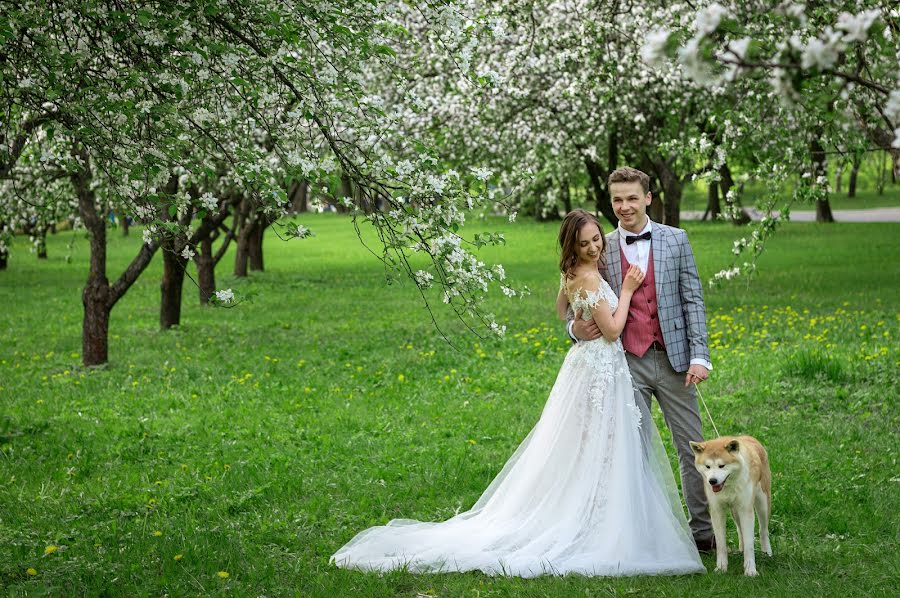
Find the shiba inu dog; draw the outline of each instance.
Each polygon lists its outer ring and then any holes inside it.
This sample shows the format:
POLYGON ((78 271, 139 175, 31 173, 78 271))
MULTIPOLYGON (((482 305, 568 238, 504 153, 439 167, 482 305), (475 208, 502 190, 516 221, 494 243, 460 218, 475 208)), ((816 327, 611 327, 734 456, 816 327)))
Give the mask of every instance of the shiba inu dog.
POLYGON ((759 521, 760 547, 767 555, 772 556, 768 527, 771 510, 771 474, 766 450, 755 438, 748 436, 726 436, 703 442, 689 442, 695 456, 695 466, 704 478, 704 483, 716 544, 717 558, 716 571, 727 571, 728 555, 726 540, 726 510, 729 506, 739 531, 739 549, 744 552, 744 575, 757 576, 754 548, 754 510, 759 521))

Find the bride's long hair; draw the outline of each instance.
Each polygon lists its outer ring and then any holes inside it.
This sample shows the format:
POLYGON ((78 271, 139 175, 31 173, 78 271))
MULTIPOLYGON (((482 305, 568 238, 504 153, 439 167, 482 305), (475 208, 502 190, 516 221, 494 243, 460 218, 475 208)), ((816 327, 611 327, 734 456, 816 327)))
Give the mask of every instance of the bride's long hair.
POLYGON ((579 230, 588 223, 594 223, 599 229, 603 243, 599 262, 602 266, 605 262, 607 244, 602 227, 596 217, 591 213, 579 208, 568 213, 562 223, 559 234, 560 258, 560 270, 570 281, 574 276, 574 269, 578 261, 578 254, 577 247, 579 230))

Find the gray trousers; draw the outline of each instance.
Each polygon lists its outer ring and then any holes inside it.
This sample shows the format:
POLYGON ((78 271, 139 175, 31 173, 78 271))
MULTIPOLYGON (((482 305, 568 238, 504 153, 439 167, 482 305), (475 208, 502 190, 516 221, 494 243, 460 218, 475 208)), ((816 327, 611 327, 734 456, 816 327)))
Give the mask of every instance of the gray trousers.
POLYGON ((626 352, 629 367, 637 393, 643 398, 649 410, 651 406, 651 395, 656 397, 677 451, 679 460, 682 489, 689 513, 689 525, 695 539, 704 540, 712 538, 712 530, 701 474, 695 469, 693 452, 688 442, 703 440, 700 415, 693 385, 686 388, 684 382, 686 373, 677 373, 672 367, 665 351, 651 347, 642 358, 626 352))

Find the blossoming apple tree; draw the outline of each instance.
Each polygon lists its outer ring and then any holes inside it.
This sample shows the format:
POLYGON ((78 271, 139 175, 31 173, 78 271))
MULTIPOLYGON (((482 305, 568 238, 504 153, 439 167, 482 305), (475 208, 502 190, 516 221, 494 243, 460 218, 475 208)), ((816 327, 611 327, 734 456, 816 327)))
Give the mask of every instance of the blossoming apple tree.
MULTIPOLYGON (((261 0, 195 0, 178 3, 136 2, 127 6, 98 0, 59 6, 29 0, 0 7, 0 86, 5 102, 0 173, 7 178, 38 135, 53 136, 69 148, 61 163, 75 192, 80 217, 91 238, 91 270, 84 291, 83 361, 87 366, 106 362, 109 311, 147 264, 158 246, 177 261, 189 259, 193 236, 211 214, 221 213, 228 196, 221 189, 239 190, 251 200, 250 212, 276 219, 287 205, 286 187, 300 180, 316 186, 339 172, 351 181, 361 202, 345 199, 357 223, 375 226, 382 241, 381 258, 393 272, 413 278, 427 300, 429 286, 440 285, 445 302, 462 318, 470 318, 499 333, 503 328, 483 311, 483 295, 504 276, 502 268, 488 266, 475 257, 459 233, 466 206, 485 200, 485 178, 446 170, 434 143, 398 134, 396 124, 404 107, 379 105, 363 71, 376 66, 403 84, 415 63, 398 63, 395 45, 420 43, 396 24, 391 3, 343 1, 298 4, 261 0), (110 285, 105 264, 105 199, 97 196, 101 178, 104 192, 145 227, 145 244, 125 273, 110 285), (429 269, 413 269, 409 256, 418 252, 428 257, 429 269), (387 208, 378 212, 360 208, 377 201, 387 208)), ((428 25, 427 43, 441 43, 448 22, 465 21, 462 38, 482 35, 485 30, 467 2, 443 1, 415 7, 428 25)), ((300 238, 310 231, 294 224, 283 232, 300 238)), ((498 242, 497 236, 484 235, 476 243, 498 242)))

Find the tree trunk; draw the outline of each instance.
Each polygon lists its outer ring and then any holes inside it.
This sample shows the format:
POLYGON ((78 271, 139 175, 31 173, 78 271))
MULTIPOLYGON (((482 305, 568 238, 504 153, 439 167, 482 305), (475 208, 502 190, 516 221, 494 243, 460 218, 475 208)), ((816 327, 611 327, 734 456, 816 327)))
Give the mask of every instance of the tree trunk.
MULTIPOLYGON (((683 185, 681 180, 664 160, 656 164, 656 172, 659 177, 664 197, 664 201, 662 207, 663 223, 669 226, 679 227, 680 223, 680 207, 683 190, 683 185)), ((651 210, 653 205, 651 201, 651 210)), ((658 213, 658 207, 655 213, 658 213)))
POLYGON ((250 270, 255 271, 264 271, 263 248, 264 232, 265 228, 260 220, 261 216, 257 216, 249 236, 248 245, 248 258, 250 270))
POLYGON ((721 213, 721 207, 719 193, 719 183, 716 181, 710 181, 708 189, 708 197, 707 206, 702 218, 703 222, 708 219, 715 221, 721 213))
POLYGON ((235 216, 239 218, 236 248, 234 274, 235 277, 247 277, 248 273, 248 249, 251 221, 249 199, 245 197, 240 205, 239 214, 235 216))
MULTIPOLYGON (((731 208, 736 207, 740 209, 740 216, 732 218, 732 223, 736 226, 742 226, 750 223, 752 219, 745 209, 740 204, 740 200, 736 200, 729 198, 729 194, 734 185, 734 181, 727 163, 723 163, 719 171, 720 177, 719 183, 722 196, 726 204, 731 208)), ((739 195, 743 185, 742 185, 738 193, 739 195)))
POLYGON ((825 200, 816 200, 816 222, 831 223, 835 222, 829 202, 826 198, 825 200))
POLYGON ((680 226, 680 206, 683 192, 683 188, 678 179, 676 177, 665 186, 665 195, 666 199, 664 205, 664 224, 671 226, 676 228, 680 226))
POLYGON ((35 228, 35 242, 36 254, 38 259, 47 259, 48 255, 47 252, 46 237, 49 227, 44 225, 42 225, 35 228))
POLYGON ((126 215, 122 215, 119 220, 119 224, 123 238, 129 236, 131 222, 130 217, 126 215))
POLYGON ((82 337, 82 361, 85 366, 92 366, 105 364, 108 360, 108 335, 110 311, 109 302, 109 286, 108 279, 102 273, 106 266, 97 266, 95 258, 100 258, 99 252, 103 252, 102 258, 105 262, 105 238, 98 242, 95 236, 91 232, 91 266, 89 276, 82 295, 84 310, 82 337), (96 247, 103 242, 104 247, 101 251, 96 247))
POLYGON ((879 176, 876 184, 877 194, 881 197, 884 193, 885 188, 887 171, 886 165, 887 153, 881 158, 879 158, 880 168, 879 176))
POLYGON ((842 185, 842 176, 844 168, 844 162, 840 162, 836 167, 835 176, 835 193, 841 193, 842 185))
POLYGON ((5 230, 6 224, 4 221, 0 220, 0 270, 7 270, 9 253, 8 248, 6 244, 6 240, 3 234, 5 230))
POLYGON ((596 200, 596 208, 599 213, 603 215, 610 224, 614 227, 618 226, 618 220, 612 208, 609 192, 605 180, 607 175, 603 173, 599 164, 587 157, 584 159, 596 200))
POLYGON ((298 183, 296 182, 292 185, 290 197, 291 207, 290 211, 293 213, 304 213, 308 211, 309 182, 305 180, 298 183))
POLYGON ((195 259, 198 275, 199 298, 201 306, 207 306, 215 291, 215 263, 212 251, 212 239, 208 236, 200 242, 200 252, 195 259))
MULTIPOLYGON (((817 135, 811 141, 810 146, 813 168, 811 184, 818 186, 820 185, 819 180, 825 180, 827 173, 827 166, 825 150, 824 150, 817 135)), ((816 222, 822 222, 829 223, 834 221, 831 209, 827 197, 827 186, 824 199, 816 199, 816 222)), ((858 171, 858 165, 854 162, 854 169, 858 171)), ((851 180, 855 186, 853 177, 853 173, 851 173, 851 180)))
POLYGON ((857 178, 861 163, 861 157, 853 156, 852 163, 848 186, 848 197, 852 198, 856 196, 857 178))
MULTIPOLYGON (((572 206, 571 193, 568 179, 564 179, 561 183, 561 187, 560 190, 561 194, 561 198, 566 215, 567 214, 572 211, 572 206)), ((558 217, 558 213, 554 215, 558 217)))
POLYGON ((176 252, 176 242, 172 239, 166 239, 162 244, 163 254, 163 274, 161 283, 160 326, 163 331, 180 324, 180 318, 183 286, 185 275, 186 259, 176 252))
POLYGON ((353 187, 352 182, 349 176, 345 174, 342 174, 340 180, 340 189, 337 198, 336 207, 337 213, 348 213, 349 209, 344 203, 343 198, 349 198, 352 202, 353 194, 353 187))
POLYGON ((83 160, 84 169, 70 175, 78 197, 79 213, 90 238, 90 260, 89 275, 82 294, 84 313, 82 335, 82 361, 85 366, 93 366, 105 364, 108 360, 108 340, 109 318, 112 305, 109 284, 106 274, 106 224, 96 211, 95 194, 91 187, 87 153, 73 143, 72 156, 83 160))
MULTIPOLYGON (((80 216, 90 238, 90 266, 89 275, 82 296, 84 311, 82 335, 82 361, 85 366, 104 365, 108 360, 108 334, 110 313, 115 304, 127 291, 149 264, 158 247, 155 241, 148 244, 142 244, 138 254, 118 279, 111 286, 106 276, 106 222, 97 212, 95 194, 91 186, 90 156, 74 142, 70 152, 84 165, 82 169, 69 175, 76 192, 80 216)), ((177 177, 171 177, 170 186, 173 179, 177 185, 177 177)))

